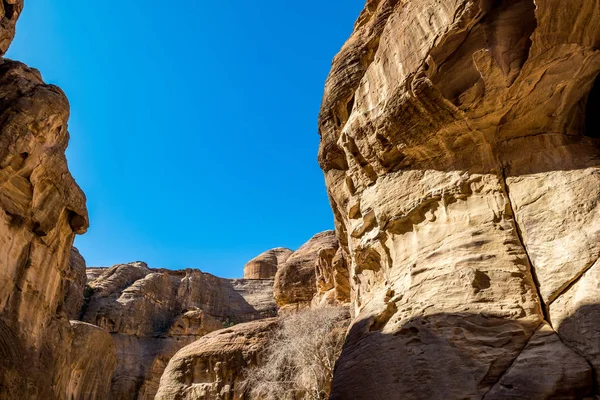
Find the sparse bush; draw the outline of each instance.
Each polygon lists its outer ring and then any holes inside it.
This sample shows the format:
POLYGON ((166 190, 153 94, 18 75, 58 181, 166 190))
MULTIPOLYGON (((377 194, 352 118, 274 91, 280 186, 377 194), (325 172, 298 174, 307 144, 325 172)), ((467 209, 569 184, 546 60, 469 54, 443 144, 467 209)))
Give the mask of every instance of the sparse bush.
POLYGON ((236 324, 235 320, 228 318, 222 323, 224 328, 229 328, 235 326, 236 324))
POLYGON ((348 310, 341 308, 331 307, 305 311, 285 317, 279 329, 274 332, 268 346, 263 353, 260 365, 247 371, 246 391, 251 399, 272 400, 327 399, 331 388, 334 365, 340 354, 349 320, 348 310))

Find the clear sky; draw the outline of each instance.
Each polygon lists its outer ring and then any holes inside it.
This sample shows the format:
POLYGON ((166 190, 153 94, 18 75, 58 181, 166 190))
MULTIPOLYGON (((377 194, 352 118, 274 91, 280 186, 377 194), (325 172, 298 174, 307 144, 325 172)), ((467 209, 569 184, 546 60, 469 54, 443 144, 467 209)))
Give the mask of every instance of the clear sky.
POLYGON ((332 60, 350 34, 365 0, 223 0, 141 1, 28 0, 17 27, 17 36, 7 56, 39 69, 46 81, 62 87, 71 101, 70 146, 67 152, 70 170, 87 195, 91 226, 88 233, 75 241, 90 266, 105 266, 142 259, 157 268, 198 268, 223 277, 240 277, 245 262, 268 248, 283 246, 295 249, 319 231, 333 228, 333 219, 316 156, 318 147, 317 117, 324 84, 332 60))

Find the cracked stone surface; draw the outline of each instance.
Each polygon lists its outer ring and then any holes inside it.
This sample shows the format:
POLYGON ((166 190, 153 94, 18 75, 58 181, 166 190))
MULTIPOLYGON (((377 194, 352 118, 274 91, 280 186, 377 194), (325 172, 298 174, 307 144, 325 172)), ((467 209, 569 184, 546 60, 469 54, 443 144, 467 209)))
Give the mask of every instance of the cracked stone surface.
POLYGON ((591 376, 598 371, 598 298, 592 288, 600 286, 596 271, 600 248, 600 56, 600 3, 590 0, 436 1, 369 0, 355 25, 354 32, 332 63, 319 118, 320 143, 319 162, 324 172, 342 257, 347 261, 354 320, 334 375, 332 399, 418 398, 575 398, 600 393, 591 376), (549 368, 564 361, 568 368, 549 368))

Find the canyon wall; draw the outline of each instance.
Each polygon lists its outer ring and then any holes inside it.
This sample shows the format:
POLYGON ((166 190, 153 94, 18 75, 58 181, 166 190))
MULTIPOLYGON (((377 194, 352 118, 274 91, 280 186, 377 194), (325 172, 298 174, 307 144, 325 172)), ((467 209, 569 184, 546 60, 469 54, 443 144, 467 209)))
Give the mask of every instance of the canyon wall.
POLYGON ((593 0, 495 0, 413 1, 369 0, 355 25, 354 32, 334 61, 326 86, 319 121, 320 138, 319 161, 324 173, 343 258, 347 261, 354 319, 335 372, 331 399, 419 398, 579 398, 600 393, 600 261, 600 83, 595 83, 600 69, 600 2, 593 0))
POLYGON ((96 325, 110 333, 116 346, 117 366, 111 385, 110 398, 115 400, 142 399, 153 399, 158 389, 160 377, 172 356, 179 350, 209 333, 237 323, 277 316, 277 311, 273 296, 273 280, 224 279, 193 269, 175 271, 160 269, 151 269, 142 261, 105 268, 94 268, 87 271, 89 282, 82 320, 96 325))
MULTIPOLYGON (((233 400, 249 398, 245 384, 247 369, 263 362, 263 352, 270 343, 275 331, 281 326, 281 318, 268 318, 234 325, 206 335, 177 352, 168 364, 160 380, 157 399, 212 399, 233 400)), ((271 274, 275 272, 274 284, 271 279, 270 300, 277 303, 277 311, 275 315, 284 316, 306 309, 328 306, 343 306, 348 304, 349 287, 345 264, 339 253, 339 246, 334 231, 326 231, 317 234, 294 252, 277 248, 261 254, 246 265, 245 276, 255 276, 265 273, 271 274)), ((247 285, 267 281, 255 280, 242 280, 247 285)), ((336 322, 338 327, 345 327, 346 322, 343 318, 336 322)))
MULTIPOLYGON (((69 105, 64 93, 57 86, 45 84, 39 71, 15 61, 0 58, 0 240, 3 250, 0 260, 0 399, 107 399, 110 379, 115 366, 114 346, 109 335, 99 328, 88 324, 72 321, 83 301, 83 285, 85 281, 85 266, 72 249, 75 234, 84 233, 88 226, 85 196, 70 175, 64 153, 69 139, 68 129, 69 105)), ((6 0, 0 3, 0 55, 5 53, 14 35, 16 22, 23 6, 23 1, 6 0)))

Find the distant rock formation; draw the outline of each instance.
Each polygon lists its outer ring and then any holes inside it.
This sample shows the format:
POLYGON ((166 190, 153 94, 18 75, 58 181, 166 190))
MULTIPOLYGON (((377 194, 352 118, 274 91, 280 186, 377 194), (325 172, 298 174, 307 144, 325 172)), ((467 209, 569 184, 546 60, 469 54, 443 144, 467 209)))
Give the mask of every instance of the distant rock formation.
POLYGON ((319 156, 335 218, 341 253, 348 264, 354 320, 336 368, 331 399, 576 398, 600 394, 600 261, 600 79, 600 2, 589 0, 419 1, 369 0, 355 25, 354 34, 335 58, 326 86, 319 121, 321 140, 319 156))
POLYGON ((247 263, 244 268, 244 279, 274 279, 279 266, 285 262, 293 252, 292 250, 285 248, 276 248, 267 251, 254 258, 247 263))
POLYGON ((117 351, 117 367, 112 382, 110 398, 115 400, 136 399, 153 399, 158 389, 159 380, 170 358, 180 349, 210 332, 238 323, 276 316, 277 312, 273 297, 273 280, 233 280, 220 278, 192 269, 178 271, 150 269, 143 261, 118 265, 111 268, 96 268, 88 270, 88 276, 94 279, 88 283, 89 291, 82 319, 103 329, 112 335, 117 351))
MULTIPOLYGON (((169 363, 161 379, 157 399, 170 399, 174 398, 189 399, 203 398, 208 399, 238 399, 245 398, 244 389, 241 385, 247 368, 258 364, 261 360, 260 353, 268 343, 270 332, 277 327, 278 319, 268 319, 238 325, 209 334, 179 351, 169 363)), ((334 231, 326 231, 316 235, 292 254, 287 254, 285 262, 277 261, 278 266, 271 301, 277 300, 279 315, 291 313, 307 308, 333 304, 338 305, 348 304, 349 299, 344 295, 350 292, 346 274, 342 269, 345 263, 339 259, 337 251, 339 247, 334 231)), ((275 264, 273 253, 282 253, 281 249, 274 249, 264 253, 247 264, 251 264, 258 260, 272 260, 271 265, 275 264)), ((245 284, 255 284, 263 281, 245 280, 245 284)))

